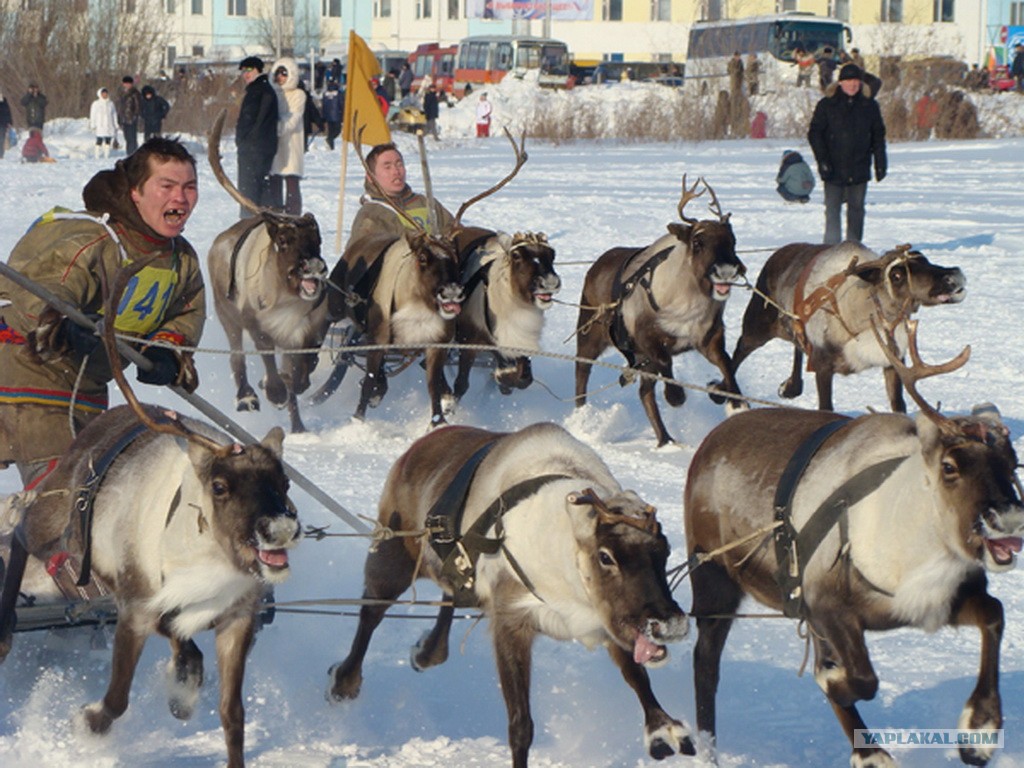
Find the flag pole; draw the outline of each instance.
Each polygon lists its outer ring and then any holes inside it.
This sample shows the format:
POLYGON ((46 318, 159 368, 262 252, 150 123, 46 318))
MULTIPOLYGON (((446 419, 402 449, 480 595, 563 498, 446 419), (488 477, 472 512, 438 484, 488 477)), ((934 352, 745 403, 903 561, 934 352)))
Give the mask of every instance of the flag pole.
POLYGON ((337 255, 341 256, 342 250, 342 236, 344 203, 345 195, 348 158, 348 142, 342 137, 340 149, 341 151, 339 191, 336 227, 335 250, 337 255))

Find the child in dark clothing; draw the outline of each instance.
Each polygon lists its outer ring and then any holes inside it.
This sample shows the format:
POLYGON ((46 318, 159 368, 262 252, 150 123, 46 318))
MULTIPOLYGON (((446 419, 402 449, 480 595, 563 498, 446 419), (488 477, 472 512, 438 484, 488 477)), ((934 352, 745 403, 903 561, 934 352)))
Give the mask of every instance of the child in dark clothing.
POLYGON ((794 202, 807 203, 815 185, 814 174, 798 152, 791 150, 787 150, 783 152, 781 164, 777 176, 777 192, 787 201, 794 202))

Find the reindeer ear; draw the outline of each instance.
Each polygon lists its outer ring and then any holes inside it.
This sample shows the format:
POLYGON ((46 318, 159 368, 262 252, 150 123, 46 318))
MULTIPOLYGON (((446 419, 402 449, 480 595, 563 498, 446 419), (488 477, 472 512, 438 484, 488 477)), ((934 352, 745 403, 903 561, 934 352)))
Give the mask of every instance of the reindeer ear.
POLYGON ((276 458, 281 459, 283 452, 283 444, 285 433, 281 427, 277 426, 270 430, 261 442, 261 445, 270 451, 276 458))
POLYGON ((187 440, 187 448, 189 459, 198 477, 203 478, 209 474, 209 469, 215 457, 215 452, 211 448, 196 441, 187 440))
POLYGON ((673 235, 682 242, 688 243, 692 229, 693 228, 689 225, 676 222, 672 222, 667 225, 668 232, 673 235))
POLYGON ((851 274, 869 283, 876 285, 880 283, 884 273, 883 269, 873 263, 860 266, 854 266, 851 270, 851 274))
POLYGON ((592 490, 570 492, 566 497, 566 510, 570 518, 575 539, 581 541, 593 538, 596 529, 598 517, 597 510, 593 504, 592 490))
POLYGON ((922 453, 927 461, 936 449, 941 450, 942 444, 942 432, 939 426, 933 419, 920 412, 915 419, 915 428, 921 445, 922 453))

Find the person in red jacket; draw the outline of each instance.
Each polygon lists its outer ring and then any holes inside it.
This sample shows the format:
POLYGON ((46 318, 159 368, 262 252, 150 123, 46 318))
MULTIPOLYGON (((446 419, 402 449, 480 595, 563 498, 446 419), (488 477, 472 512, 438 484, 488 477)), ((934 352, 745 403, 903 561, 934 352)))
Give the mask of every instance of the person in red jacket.
POLYGON ((23 162, 28 162, 32 163, 41 162, 53 162, 45 145, 42 138, 42 133, 37 127, 30 128, 29 137, 25 142, 23 146, 22 153, 23 162))

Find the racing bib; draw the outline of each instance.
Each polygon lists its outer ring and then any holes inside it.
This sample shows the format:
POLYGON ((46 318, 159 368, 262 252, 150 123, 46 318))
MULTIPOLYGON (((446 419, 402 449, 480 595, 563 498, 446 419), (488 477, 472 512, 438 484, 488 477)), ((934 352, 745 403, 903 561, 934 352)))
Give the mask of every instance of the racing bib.
POLYGON ((169 303, 179 279, 178 273, 174 269, 145 266, 129 280, 117 309, 115 324, 116 330, 145 336, 158 329, 162 324, 169 303))

